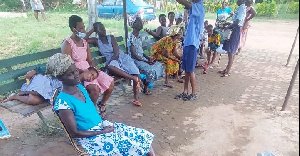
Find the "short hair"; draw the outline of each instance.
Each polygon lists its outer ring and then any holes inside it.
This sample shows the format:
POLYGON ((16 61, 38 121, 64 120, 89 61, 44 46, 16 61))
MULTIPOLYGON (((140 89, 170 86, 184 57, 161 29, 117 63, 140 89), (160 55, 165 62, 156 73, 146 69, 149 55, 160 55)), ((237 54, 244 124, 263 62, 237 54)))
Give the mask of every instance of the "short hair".
POLYGON ((175 14, 174 12, 169 12, 168 15, 168 17, 172 14, 176 15, 175 14))
POLYGON ((213 25, 210 24, 205 28, 209 29, 213 29, 213 25))
POLYGON ((166 15, 165 14, 161 14, 159 15, 159 19, 160 21, 161 17, 166 17, 166 15))
POLYGON ((76 15, 73 15, 69 17, 69 26, 72 31, 72 28, 76 28, 78 22, 82 22, 83 21, 82 18, 76 15))
POLYGON ((98 32, 98 28, 102 25, 105 26, 100 22, 95 22, 93 25, 94 31, 98 32))
POLYGON ((88 70, 91 71, 95 71, 97 74, 98 76, 99 74, 98 70, 94 67, 89 67, 88 70))

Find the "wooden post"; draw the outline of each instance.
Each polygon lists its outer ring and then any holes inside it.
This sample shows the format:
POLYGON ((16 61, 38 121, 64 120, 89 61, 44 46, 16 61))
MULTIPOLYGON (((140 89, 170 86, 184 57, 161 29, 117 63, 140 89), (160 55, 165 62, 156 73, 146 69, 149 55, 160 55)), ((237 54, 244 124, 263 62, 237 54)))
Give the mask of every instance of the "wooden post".
POLYGON ((297 31, 292 47, 289 55, 286 66, 288 66, 289 63, 294 49, 297 39, 299 31, 299 25, 297 31))
POLYGON ((128 53, 127 41, 128 37, 128 31, 127 16, 127 10, 126 3, 127 5, 126 0, 123 0, 123 12, 124 24, 125 38, 125 45, 126 53, 128 53))
MULTIPOLYGON (((97 22, 98 18, 97 9, 98 1, 96 0, 88 0, 88 26, 86 30, 88 31, 92 29, 90 28, 92 28, 94 23, 97 22)), ((96 34, 91 35, 93 36, 96 34)))
POLYGON ((290 98, 290 95, 294 85, 295 81, 296 78, 299 70, 299 57, 297 63, 297 64, 294 71, 291 82, 290 83, 285 99, 284 103, 283 103, 281 111, 284 111, 290 98))

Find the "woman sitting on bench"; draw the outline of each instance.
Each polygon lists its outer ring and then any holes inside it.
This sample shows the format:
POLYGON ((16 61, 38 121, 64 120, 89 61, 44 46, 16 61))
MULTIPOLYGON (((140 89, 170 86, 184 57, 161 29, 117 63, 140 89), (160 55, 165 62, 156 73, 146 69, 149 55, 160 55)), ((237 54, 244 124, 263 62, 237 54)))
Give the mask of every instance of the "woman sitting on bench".
POLYGON ((58 95, 55 101, 53 109, 57 112, 66 129, 72 138, 77 138, 78 143, 82 146, 89 155, 129 155, 136 156, 140 155, 151 156, 155 156, 151 145, 155 136, 144 129, 128 126, 121 123, 111 123, 108 121, 103 121, 97 111, 85 88, 80 84, 79 73, 71 57, 65 54, 58 53, 49 58, 47 65, 47 73, 48 73, 62 81, 63 83, 62 91, 58 95))
POLYGON ((106 30, 104 26, 101 22, 97 22, 92 26, 94 26, 92 30, 87 33, 87 37, 90 36, 95 31, 98 36, 98 38, 90 38, 86 40, 91 44, 97 45, 101 54, 106 58, 106 63, 105 67, 108 69, 111 74, 117 76, 125 78, 133 81, 133 87, 134 97, 133 104, 140 106, 142 104, 141 103, 138 99, 138 95, 140 83, 139 74, 140 74, 139 70, 136 66, 132 58, 119 49, 117 42, 114 36, 112 35, 106 35, 106 30))
POLYGON ((42 103, 45 101, 50 102, 50 100, 56 88, 62 87, 62 83, 58 80, 57 79, 42 75, 43 74, 45 74, 45 67, 38 67, 34 70, 28 71, 26 75, 25 76, 27 82, 23 84, 21 88, 19 93, 11 95, 9 98, 3 101, 4 102, 16 100, 20 101, 26 104, 33 105, 37 105, 42 103))
MULTIPOLYGON (((29 71, 25 76, 27 82, 21 86, 21 92, 12 95, 7 99, 2 102, 4 102, 16 100, 20 101, 26 104, 33 105, 37 105, 43 103, 44 101, 49 102, 54 92, 57 88, 62 87, 62 83, 57 79, 52 77, 41 75, 46 73, 45 72, 45 67, 39 67, 34 70, 29 71)), ((80 74, 80 80, 83 81, 92 81, 98 77, 98 72, 95 68, 91 67, 80 74)))
POLYGON ((143 92, 144 94, 148 95, 152 94, 148 88, 148 84, 151 82, 152 83, 158 79, 160 77, 164 76, 164 70, 161 63, 158 62, 153 59, 145 54, 144 53, 142 46, 142 40, 139 34, 140 30, 144 29, 143 28, 143 26, 142 19, 136 14, 134 15, 129 17, 129 25, 133 28, 133 32, 129 34, 129 36, 127 42, 129 54, 133 58, 134 62, 141 72, 142 73, 146 75, 146 79, 143 80, 144 85, 143 92))

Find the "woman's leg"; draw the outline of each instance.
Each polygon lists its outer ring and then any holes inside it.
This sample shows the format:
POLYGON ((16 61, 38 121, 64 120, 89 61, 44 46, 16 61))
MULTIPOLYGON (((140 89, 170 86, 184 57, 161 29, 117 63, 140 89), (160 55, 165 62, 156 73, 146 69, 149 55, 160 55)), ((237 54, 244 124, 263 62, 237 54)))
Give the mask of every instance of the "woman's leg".
POLYGON ((109 66, 108 69, 113 75, 121 77, 132 80, 137 83, 138 81, 137 77, 129 74, 123 71, 118 68, 113 66, 109 66))
POLYGON ((150 150, 150 152, 145 156, 155 156, 155 153, 151 145, 150 150))
POLYGON ((114 81, 112 81, 109 88, 103 93, 103 97, 101 101, 102 105, 106 105, 106 103, 110 97, 112 92, 114 88, 114 81))
POLYGON ((230 73, 231 68, 233 64, 234 58, 234 54, 230 52, 228 52, 228 64, 225 70, 225 73, 228 74, 230 73))
POLYGON ((149 95, 152 93, 148 90, 148 86, 150 82, 147 82, 145 78, 143 81, 142 81, 144 86, 143 91, 143 93, 147 94, 145 95, 149 95))
POLYGON ((46 20, 46 19, 45 15, 44 10, 40 10, 41 13, 44 20, 45 22, 46 20))
POLYGON ((38 18, 38 11, 34 10, 34 15, 37 21, 39 21, 38 18))
POLYGON ((89 84, 91 85, 86 86, 86 88, 88 92, 91 99, 95 105, 96 107, 96 103, 100 93, 100 90, 98 86, 94 84, 89 84))
POLYGON ((214 51, 213 54, 212 60, 211 60, 210 64, 211 66, 214 62, 216 58, 218 53, 214 51))
POLYGON ((139 81, 139 75, 132 75, 137 78, 138 81, 133 80, 135 81, 133 81, 133 86, 134 100, 138 101, 138 96, 140 84, 138 83, 139 81))
POLYGON ((210 50, 206 50, 207 58, 207 64, 210 65, 211 61, 210 62, 211 58, 211 51, 210 50))
POLYGON ((27 95, 21 95, 23 96, 16 94, 14 95, 13 95, 4 101, 3 102, 11 101, 16 100, 17 100, 26 104, 32 105, 36 105, 41 104, 44 100, 41 96, 29 94, 27 95))

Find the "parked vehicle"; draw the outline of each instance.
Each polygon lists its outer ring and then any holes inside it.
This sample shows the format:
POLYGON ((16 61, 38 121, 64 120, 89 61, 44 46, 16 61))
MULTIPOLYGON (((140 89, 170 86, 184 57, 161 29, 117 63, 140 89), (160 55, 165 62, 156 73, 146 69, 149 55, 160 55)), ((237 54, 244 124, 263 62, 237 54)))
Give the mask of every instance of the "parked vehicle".
MULTIPOLYGON (((140 14, 140 16, 144 21, 148 21, 153 20, 156 18, 155 10, 154 6, 148 4, 142 0, 126 0, 127 5, 126 7, 127 11, 126 12, 130 15, 136 14, 136 13, 140 14)), ((122 18, 123 16, 123 0, 105 0, 103 3, 98 6, 98 17, 107 18, 122 18)))

